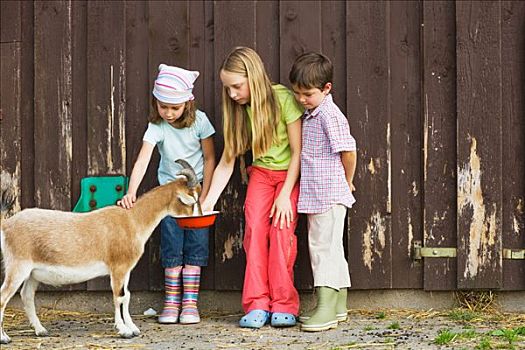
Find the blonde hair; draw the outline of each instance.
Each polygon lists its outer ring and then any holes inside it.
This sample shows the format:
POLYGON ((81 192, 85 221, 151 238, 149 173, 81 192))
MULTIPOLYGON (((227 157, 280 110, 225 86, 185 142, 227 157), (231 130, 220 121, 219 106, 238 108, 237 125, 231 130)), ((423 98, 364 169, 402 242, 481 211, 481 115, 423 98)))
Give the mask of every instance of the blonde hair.
MULTIPOLYGON (((173 123, 173 126, 178 129, 189 127, 193 125, 196 119, 196 105, 194 100, 190 100, 185 103, 183 114, 180 118, 173 123)), ((158 100, 154 97, 152 97, 152 103, 151 101, 152 107, 151 112, 148 117, 148 121, 154 124, 158 124, 163 120, 159 113, 157 104, 158 100)))
POLYGON ((253 49, 246 47, 235 47, 226 57, 219 70, 241 75, 247 78, 250 94, 250 103, 252 114, 250 129, 247 124, 248 121, 246 107, 237 103, 229 96, 227 88, 223 86, 222 97, 224 139, 224 153, 227 160, 231 159, 243 154, 251 148, 255 159, 261 156, 268 151, 277 133, 277 128, 280 118, 280 108, 269 78, 265 70, 264 65, 260 57, 253 49))

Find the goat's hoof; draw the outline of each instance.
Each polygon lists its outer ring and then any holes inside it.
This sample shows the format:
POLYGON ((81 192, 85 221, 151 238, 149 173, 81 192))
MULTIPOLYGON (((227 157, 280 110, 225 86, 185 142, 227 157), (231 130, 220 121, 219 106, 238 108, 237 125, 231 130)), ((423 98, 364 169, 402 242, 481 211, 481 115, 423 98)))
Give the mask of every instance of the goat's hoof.
POLYGON ((41 337, 45 337, 49 335, 49 332, 44 328, 40 328, 42 329, 35 330, 35 332, 36 336, 41 337))
POLYGON ((7 344, 11 342, 11 340, 9 336, 7 334, 3 333, 2 335, 1 333, 0 340, 0 344, 7 344))
POLYGON ((133 334, 133 336, 137 336, 141 333, 139 328, 132 322, 125 325, 130 329, 130 330, 133 334))
POLYGON ((123 338, 128 339, 132 338, 134 335, 133 331, 130 329, 126 327, 126 329, 121 330, 120 329, 118 334, 123 338))
POLYGON ((127 339, 133 338, 133 332, 121 332, 119 333, 120 337, 127 339))

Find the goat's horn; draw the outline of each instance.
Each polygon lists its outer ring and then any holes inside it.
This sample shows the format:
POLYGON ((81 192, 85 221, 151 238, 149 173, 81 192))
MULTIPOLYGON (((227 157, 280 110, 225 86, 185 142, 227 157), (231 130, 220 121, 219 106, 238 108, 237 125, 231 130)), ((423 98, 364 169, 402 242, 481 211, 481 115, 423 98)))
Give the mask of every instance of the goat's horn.
POLYGON ((197 177, 194 171, 194 170, 188 162, 182 159, 179 159, 175 161, 175 162, 181 165, 184 168, 176 175, 181 175, 185 176, 188 180, 188 186, 189 188, 193 188, 198 184, 197 177))

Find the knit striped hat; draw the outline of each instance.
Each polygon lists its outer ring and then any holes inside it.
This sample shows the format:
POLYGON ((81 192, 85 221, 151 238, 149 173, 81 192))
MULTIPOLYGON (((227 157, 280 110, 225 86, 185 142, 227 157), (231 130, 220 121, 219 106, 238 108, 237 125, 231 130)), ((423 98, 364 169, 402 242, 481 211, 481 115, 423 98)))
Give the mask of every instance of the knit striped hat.
POLYGON ((194 99, 194 95, 192 94, 193 84, 199 75, 199 71, 190 71, 177 67, 160 64, 159 67, 159 73, 155 81, 152 93, 160 102, 172 104, 179 104, 194 99))

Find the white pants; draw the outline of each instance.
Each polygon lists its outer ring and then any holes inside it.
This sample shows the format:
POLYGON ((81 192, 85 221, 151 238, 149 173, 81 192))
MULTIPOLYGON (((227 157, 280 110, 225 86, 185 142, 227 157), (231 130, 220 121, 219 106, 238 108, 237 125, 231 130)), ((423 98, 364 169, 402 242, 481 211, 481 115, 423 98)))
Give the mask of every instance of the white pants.
POLYGON ((347 208, 343 205, 335 205, 329 210, 320 214, 308 214, 308 229, 309 251, 314 282, 314 287, 325 286, 336 289, 351 287, 348 264, 344 254, 343 238, 344 224, 347 208))

